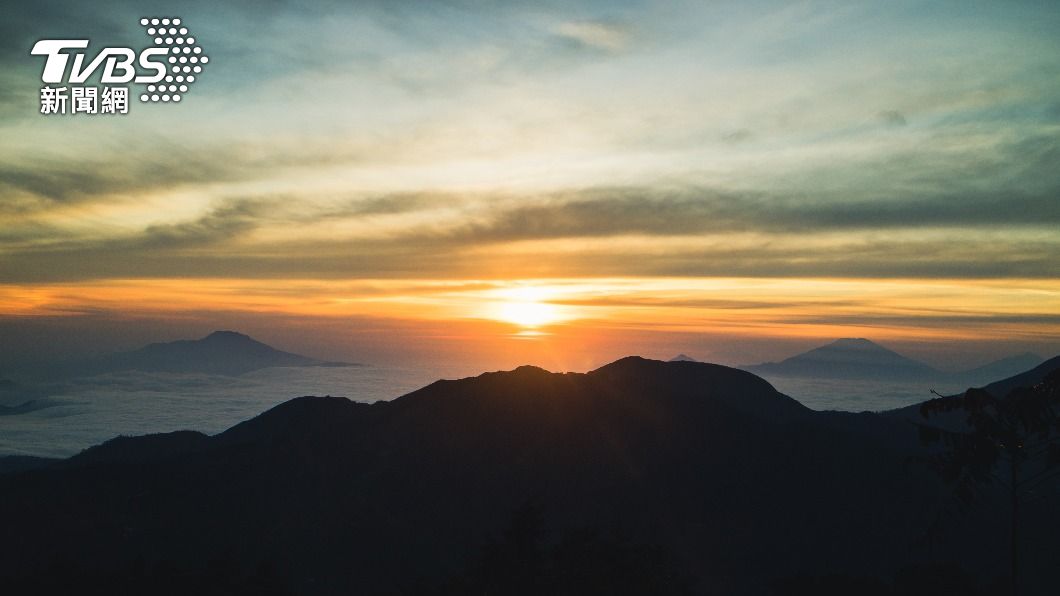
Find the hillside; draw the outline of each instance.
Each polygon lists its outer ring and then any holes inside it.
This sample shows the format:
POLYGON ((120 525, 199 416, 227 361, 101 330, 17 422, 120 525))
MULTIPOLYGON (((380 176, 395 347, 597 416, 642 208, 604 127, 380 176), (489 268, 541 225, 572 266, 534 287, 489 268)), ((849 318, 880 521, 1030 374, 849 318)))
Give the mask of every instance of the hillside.
MULTIPOLYGON (((518 544, 527 531, 577 560, 603 547, 631 570, 646 556, 620 557, 619 552, 651 553, 652 566, 633 573, 652 589, 582 590, 573 593, 686 593, 662 579, 690 575, 695 593, 764 594, 775 581, 804 574, 888 575, 915 563, 957 560, 986 578, 999 572, 996 545, 1004 542, 999 530, 977 526, 972 515, 950 519, 939 506, 950 492, 929 471, 909 467, 906 457, 918 450, 912 426, 884 417, 813 412, 748 372, 710 364, 626 358, 586 374, 555 374, 531 366, 454 381, 440 381, 391 402, 363 404, 332 396, 294 399, 211 438, 191 433, 121 439, 44 469, 0 476, 0 507, 9 512, 7 533, 19 539, 0 542, 0 575, 18 587, 50 573, 44 561, 74 561, 104 577, 123 576, 132 566, 202 570, 211 560, 250 570, 264 563, 297 594, 441 593, 430 586, 482 586, 484 569, 502 568, 504 544, 518 544), (540 531, 519 530, 529 505, 543 520, 540 531), (930 545, 921 539, 929 526, 938 532, 930 545)), ((1038 548, 1026 563, 1033 573, 1059 552, 1038 548)), ((1058 529, 1054 514, 1037 526, 1045 535, 1058 529)))

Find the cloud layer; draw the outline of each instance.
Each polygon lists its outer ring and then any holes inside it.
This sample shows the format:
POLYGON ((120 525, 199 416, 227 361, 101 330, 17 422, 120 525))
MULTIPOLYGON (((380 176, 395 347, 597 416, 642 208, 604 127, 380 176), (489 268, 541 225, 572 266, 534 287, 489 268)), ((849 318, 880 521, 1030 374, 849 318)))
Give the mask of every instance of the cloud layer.
MULTIPOLYGON (((1032 4, 806 3, 558 3, 402 2, 320 3, 189 3, 180 10, 211 55, 211 67, 180 106, 139 105, 126 118, 49 118, 36 113, 41 61, 27 52, 35 39, 90 36, 93 46, 139 44, 141 5, 19 2, 7 9, 0 31, 0 283, 26 291, 35 284, 89 284, 131 279, 416 279, 479 280, 609 277, 1051 280, 1060 277, 1060 63, 1060 12, 1032 4)), ((1042 299, 1031 296, 1022 315, 1052 324, 1042 299)))

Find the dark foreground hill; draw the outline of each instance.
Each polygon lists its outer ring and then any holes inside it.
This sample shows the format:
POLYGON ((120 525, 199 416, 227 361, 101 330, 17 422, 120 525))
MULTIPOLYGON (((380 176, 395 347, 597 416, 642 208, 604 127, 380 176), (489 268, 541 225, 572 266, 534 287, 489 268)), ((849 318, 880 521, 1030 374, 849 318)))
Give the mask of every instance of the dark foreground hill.
MULTIPOLYGON (((946 585, 970 594, 1004 574, 1005 527, 990 504, 956 511, 947 489, 928 471, 908 464, 907 457, 919 450, 912 424, 884 416, 812 412, 748 372, 708 364, 627 358, 586 374, 556 374, 532 367, 456 381, 441 381, 393 401, 368 405, 337 397, 297 398, 211 438, 193 432, 119 439, 42 469, 0 475, 0 510, 4 511, 4 540, 0 540, 0 580, 18 589, 163 593, 423 594, 724 594, 821 593, 819 577, 860 594, 882 594, 887 585, 946 585)), ((1025 537, 1027 594, 1046 594, 1047 572, 1056 556, 1057 515, 1043 508, 1025 537)))

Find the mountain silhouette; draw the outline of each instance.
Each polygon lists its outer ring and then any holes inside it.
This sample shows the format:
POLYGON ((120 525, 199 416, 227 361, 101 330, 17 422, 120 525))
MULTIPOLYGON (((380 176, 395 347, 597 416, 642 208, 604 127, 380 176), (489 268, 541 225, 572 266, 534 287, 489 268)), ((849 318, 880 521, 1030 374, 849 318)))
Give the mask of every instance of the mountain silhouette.
POLYGON ((87 449, 67 460, 67 464, 77 466, 101 463, 108 464, 117 464, 140 463, 156 461, 175 455, 183 455, 206 447, 209 443, 207 435, 193 431, 176 431, 137 437, 118 437, 87 449))
POLYGON ((671 362, 677 362, 681 361, 692 362, 697 362, 699 361, 683 353, 681 353, 674 357, 669 360, 671 362))
POLYGON ((1003 396, 1012 390, 1018 387, 1029 387, 1037 384, 1044 380, 1049 374, 1060 368, 1060 355, 1043 362, 1031 369, 996 382, 990 383, 982 387, 985 390, 995 396, 1003 396))
MULTIPOLYGON (((1003 397, 1016 388, 1025 387, 1031 387, 1041 382, 1052 372, 1060 368, 1060 356, 1057 356, 1018 374, 989 383, 970 384, 969 388, 974 387, 983 389, 997 397, 1003 397)), ((917 424, 925 422, 921 412, 921 403, 911 405, 880 412, 881 416, 900 419, 917 424)), ((933 421, 934 425, 954 430, 961 430, 967 428, 967 414, 962 411, 949 412, 937 414, 933 421)))
POLYGON ((51 376, 87 376, 132 370, 149 372, 194 373, 237 375, 264 368, 279 367, 356 366, 348 363, 330 362, 278 350, 241 333, 230 331, 216 331, 199 340, 181 340, 164 343, 154 343, 133 351, 117 353, 81 361, 64 363, 51 376))
POLYGON ((0 456, 0 474, 5 474, 43 468, 61 461, 57 459, 41 457, 20 455, 8 455, 6 456, 0 456))
POLYGON ((743 367, 758 374, 800 377, 823 378, 897 379, 923 379, 942 376, 940 372, 925 364, 906 357, 864 338, 844 338, 786 359, 780 362, 772 362, 743 367))
MULTIPOLYGON (((706 363, 653 361, 630 356, 588 373, 553 373, 530 366, 458 380, 440 381, 392 401, 365 404, 338 397, 297 397, 215 436, 186 433, 115 439, 62 462, 0 475, 0 498, 8 540, 0 541, 0 580, 17 590, 67 578, 76 589, 120 577, 255 578, 261 568, 298 594, 438 594, 443 586, 472 586, 464 592, 533 593, 527 585, 552 586, 547 593, 639 593, 576 574, 581 560, 612 580, 639 561, 656 561, 635 573, 643 593, 671 593, 657 590, 678 568, 692 577, 699 593, 765 594, 776 581, 808 573, 880 577, 917 562, 958 561, 979 579, 998 573, 1005 536, 998 524, 976 525, 974 511, 939 526, 939 505, 950 492, 932 472, 909 467, 909 456, 921 451, 913 425, 886 416, 811 411, 750 372, 706 363), (534 578, 521 589, 497 588, 496 581, 525 577, 534 578), (551 564, 532 563, 545 552, 551 564), (622 536, 614 541, 584 536, 622 536)), ((1060 529, 1055 511, 1042 505, 1034 535, 1028 535, 1027 578, 1044 577, 1060 553, 1051 539, 1060 529)))
POLYGON ((28 400, 13 406, 0 405, 0 416, 5 416, 18 415, 59 405, 59 403, 54 401, 44 399, 42 400, 28 400))
POLYGON ((1043 358, 1037 354, 1023 353, 994 361, 956 374, 962 380, 969 386, 981 386, 999 379, 1004 379, 1031 370, 1044 362, 1043 358))

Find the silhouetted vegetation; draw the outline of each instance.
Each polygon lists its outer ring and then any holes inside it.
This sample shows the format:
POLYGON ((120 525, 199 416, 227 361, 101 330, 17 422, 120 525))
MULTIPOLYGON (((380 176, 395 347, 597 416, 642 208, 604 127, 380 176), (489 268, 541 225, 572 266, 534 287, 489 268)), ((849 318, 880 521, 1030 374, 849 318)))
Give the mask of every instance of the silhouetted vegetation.
POLYGON ((979 596, 990 596, 998 593, 996 585, 983 585, 956 564, 930 564, 905 567, 890 578, 874 578, 837 574, 792 576, 773 583, 772 592, 777 596, 979 596))
POLYGON ((558 596, 635 595, 681 596, 693 594, 691 578, 680 571, 674 558, 662 547, 636 544, 613 535, 606 535, 596 528, 566 529, 558 540, 550 543, 543 515, 538 507, 527 504, 514 512, 509 526, 498 539, 490 541, 482 550, 481 554, 463 574, 446 582, 438 593, 443 596, 461 596, 469 594, 502 594, 510 596, 534 596, 545 594, 558 596))
POLYGON ((271 562, 263 561, 245 569, 231 555, 207 560, 199 566, 162 560, 149 565, 141 556, 124 567, 111 568, 87 567, 75 560, 67 558, 54 558, 41 567, 24 570, 19 574, 0 578, 3 593, 21 596, 122 596, 126 595, 179 596, 294 596, 293 592, 271 562))
POLYGON ((925 417, 959 411, 963 416, 963 426, 955 429, 921 424, 920 431, 922 440, 929 444, 942 444, 944 451, 926 458, 946 481, 954 485, 962 500, 973 500, 981 487, 996 483, 1004 486, 1009 503, 1011 593, 1015 596, 1020 588, 1020 509, 1025 500, 1049 495, 1053 480, 1060 478, 1060 371, 1054 371, 1043 381, 1031 387, 1017 387, 1001 398, 983 389, 971 389, 960 396, 937 398, 921 405, 921 414, 925 417))

